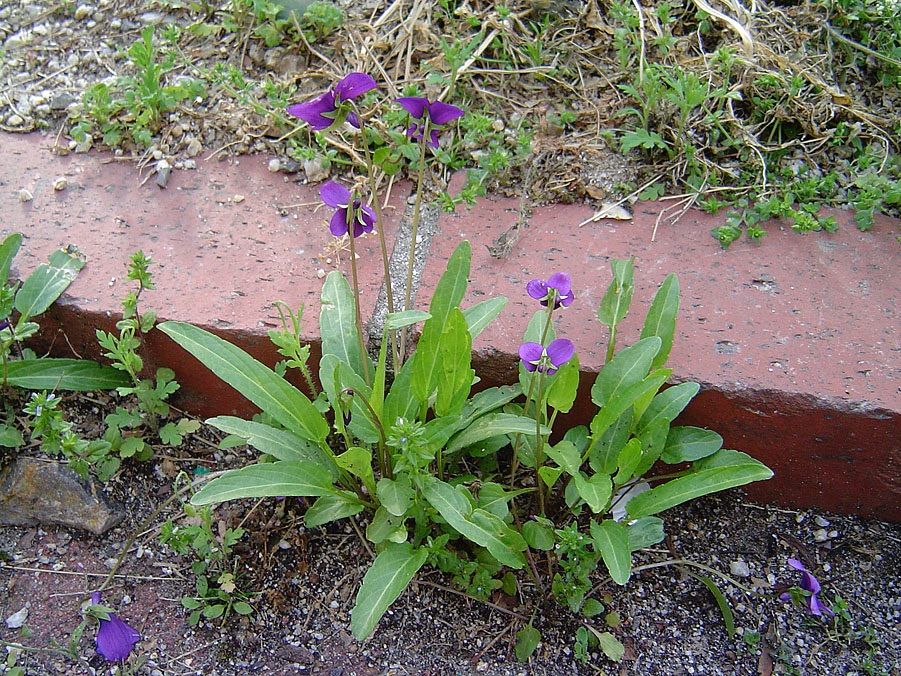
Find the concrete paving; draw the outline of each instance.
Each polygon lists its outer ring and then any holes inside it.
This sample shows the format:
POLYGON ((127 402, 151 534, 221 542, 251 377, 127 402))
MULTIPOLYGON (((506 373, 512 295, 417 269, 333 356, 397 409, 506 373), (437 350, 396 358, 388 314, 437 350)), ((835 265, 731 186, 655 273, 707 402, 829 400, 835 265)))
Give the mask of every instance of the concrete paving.
MULTIPOLYGON (((424 307, 451 251, 463 237, 472 240, 474 256, 468 303, 499 293, 511 299, 505 311, 474 343, 475 362, 485 382, 510 382, 515 376, 518 344, 535 304, 523 291, 527 280, 564 270, 573 276, 577 300, 561 317, 557 332, 577 343, 586 393, 602 363, 608 335, 596 319, 596 309, 610 279, 610 258, 636 257, 633 309, 622 328, 619 345, 634 342, 655 288, 670 271, 678 273, 683 293, 677 335, 670 361, 675 381, 697 380, 703 390, 683 416, 683 422, 708 426, 722 433, 728 445, 748 452, 773 466, 777 477, 748 490, 754 499, 901 520, 899 356, 895 303, 899 294, 897 221, 882 217, 869 233, 857 231, 850 213, 835 211, 839 232, 799 235, 774 222, 760 245, 742 240, 723 252, 708 232, 726 218, 690 210, 675 224, 661 223, 654 243, 650 239, 659 212, 674 202, 638 203, 632 221, 603 221, 576 227, 593 213, 586 205, 560 205, 538 208, 509 256, 495 260, 486 248, 519 218, 519 199, 484 198, 473 208, 441 215, 420 275, 419 306, 424 307)), ((51 154, 52 138, 2 135, 0 162, 0 234, 17 229, 27 236, 15 269, 27 273, 54 248, 75 243, 89 263, 44 324, 55 353, 96 356, 93 329, 114 324, 129 254, 140 247, 155 259, 157 286, 145 299, 163 318, 190 321, 218 332, 269 363, 276 359, 265 333, 278 322, 272 300, 306 305, 305 333, 317 353, 318 270, 347 269, 347 251, 337 261, 324 221, 330 214, 318 208, 318 189, 266 171, 267 157, 198 161, 197 171, 176 171, 164 191, 129 164, 99 153, 61 157, 51 154), (53 181, 65 175, 69 187, 54 192, 53 181), (22 187, 34 193, 33 202, 19 202, 22 187)), ((182 404, 200 414, 249 411, 248 406, 158 333, 150 342, 151 362, 174 367, 183 386, 182 404)), ((359 261, 367 319, 374 308, 384 278, 376 238, 360 240, 359 261)), ((402 229, 400 214, 410 186, 394 190, 387 209, 389 245, 402 229)), ((593 412, 587 395, 570 419, 584 422, 593 412)))

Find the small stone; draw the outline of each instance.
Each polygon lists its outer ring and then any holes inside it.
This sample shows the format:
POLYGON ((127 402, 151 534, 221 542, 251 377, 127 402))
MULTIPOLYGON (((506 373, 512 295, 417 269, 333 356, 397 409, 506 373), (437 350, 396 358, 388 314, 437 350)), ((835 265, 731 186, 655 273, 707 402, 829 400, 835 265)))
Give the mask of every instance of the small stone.
POLYGON ((191 136, 188 141, 186 148, 185 153, 187 157, 191 158, 195 157, 201 153, 203 147, 200 141, 195 137, 191 136))
POLYGON ((748 564, 743 560, 739 559, 730 563, 730 571, 733 576, 743 578, 750 577, 750 570, 748 564))
POLYGON ((62 191, 66 189, 68 185, 68 180, 64 177, 59 177, 54 180, 53 185, 53 189, 56 191, 62 191))
POLYGON ((93 14, 93 8, 87 5, 79 5, 76 9, 74 14, 74 18, 79 21, 86 19, 93 14))
POLYGON ((167 185, 171 174, 172 168, 171 164, 166 159, 161 159, 156 164, 156 183, 161 188, 165 188, 167 185))
POLYGON ((326 275, 325 271, 321 268, 319 268, 316 272, 316 274, 319 279, 323 279, 326 275))
POLYGON ((9 616, 6 620, 7 627, 11 629, 18 629, 25 625, 30 609, 26 606, 9 616))
POLYGON ((7 124, 12 127, 16 127, 23 126, 25 121, 21 115, 15 114, 11 114, 7 119, 7 124))
POLYGON ((233 202, 236 203, 241 203, 245 200, 245 196, 240 194, 236 194, 233 198, 233 202))
POLYGON ((279 158, 272 158, 268 163, 268 171, 271 173, 278 173, 281 168, 281 162, 279 158))
POLYGON ((122 513, 110 506, 102 496, 99 488, 91 482, 84 481, 66 467, 57 463, 43 462, 35 458, 21 457, 9 464, 0 475, 0 525, 30 526, 40 524, 53 524, 88 531, 96 535, 101 535, 119 523, 125 517, 122 513))
POLYGON ((828 537, 831 539, 838 537, 839 533, 837 530, 830 530, 828 533, 828 537))
POLYGON ((19 201, 23 203, 30 202, 35 198, 32 192, 25 188, 23 188, 18 191, 18 197, 19 201))
POLYGON ((192 159, 188 159, 183 162, 183 168, 186 170, 195 170, 196 168, 196 161, 192 159))
POLYGON ((331 168, 330 163, 324 156, 317 156, 303 161, 303 168, 308 182, 315 183, 323 181, 329 177, 331 168))
POLYGON ((81 142, 76 143, 74 150, 77 153, 87 153, 91 149, 93 142, 93 137, 88 133, 81 142))
POLYGON ((816 542, 823 542, 828 541, 829 537, 826 530, 821 528, 814 531, 814 538, 816 542))
POLYGON ((830 525, 830 521, 824 517, 817 515, 814 520, 816 524, 821 527, 826 527, 830 525))
POLYGON ((288 158, 282 158, 280 161, 280 172, 287 174, 294 174, 300 171, 301 167, 300 163, 292 159, 288 158))
POLYGON ((50 109, 56 111, 62 111, 67 109, 69 105, 77 101, 76 97, 68 93, 63 92, 55 95, 50 101, 50 109))

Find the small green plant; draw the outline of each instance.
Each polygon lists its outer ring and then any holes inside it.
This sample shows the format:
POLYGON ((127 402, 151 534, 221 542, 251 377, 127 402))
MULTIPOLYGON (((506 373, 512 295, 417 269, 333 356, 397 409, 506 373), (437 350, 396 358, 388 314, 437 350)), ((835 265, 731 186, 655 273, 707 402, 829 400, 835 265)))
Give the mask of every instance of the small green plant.
POLYGON ((188 623, 195 627, 202 618, 209 620, 220 618, 224 622, 232 612, 241 615, 249 615, 254 611, 249 603, 251 596, 238 588, 237 560, 232 558, 232 549, 245 534, 242 528, 229 528, 222 522, 216 522, 215 533, 212 513, 209 507, 196 508, 189 504, 184 504, 185 524, 177 524, 170 520, 161 525, 160 542, 179 554, 193 558, 191 570, 195 578, 195 594, 183 596, 181 606, 190 611, 188 623))

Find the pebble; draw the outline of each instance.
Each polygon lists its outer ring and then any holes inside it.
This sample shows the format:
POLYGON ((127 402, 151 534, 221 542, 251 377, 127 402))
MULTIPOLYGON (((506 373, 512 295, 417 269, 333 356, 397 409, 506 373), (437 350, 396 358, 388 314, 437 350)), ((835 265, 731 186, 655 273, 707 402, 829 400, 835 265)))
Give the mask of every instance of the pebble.
POLYGON ((730 573, 737 577, 745 578, 750 577, 750 570, 748 564, 743 560, 739 559, 730 563, 730 573))
POLYGON ((196 168, 196 161, 192 159, 188 159, 183 162, 183 168, 186 170, 195 170, 196 168))
POLYGON ((815 530, 813 534, 816 542, 823 542, 828 541, 829 537, 826 530, 822 528, 815 530))
POLYGON ((830 525, 830 521, 824 517, 817 515, 814 520, 816 524, 821 527, 826 527, 830 525))
POLYGON ((29 611, 28 607, 26 606, 9 616, 6 620, 7 627, 11 629, 19 629, 24 625, 28 617, 29 611))
POLYGON ((54 180, 53 185, 53 189, 56 191, 62 191, 66 189, 68 185, 68 180, 64 177, 59 177, 54 180))
POLYGON ((93 12, 93 8, 87 5, 79 5, 76 9, 74 14, 74 18, 79 21, 81 21, 91 16, 93 12))
POLYGON ((277 158, 272 158, 268 163, 268 171, 271 173, 278 173, 281 168, 281 161, 277 158))
POLYGON ((21 188, 18 192, 18 197, 19 201, 24 203, 32 201, 35 198, 32 192, 25 188, 21 188))
POLYGON ((198 139, 192 136, 188 140, 185 152, 186 156, 190 158, 196 157, 202 150, 202 145, 198 139))
POLYGON ((17 114, 11 114, 7 119, 7 125, 12 127, 16 127, 23 126, 25 121, 23 117, 17 114))
POLYGON ((321 156, 317 156, 303 161, 303 168, 308 182, 317 183, 322 181, 329 177, 331 168, 330 163, 327 159, 321 156))
POLYGON ((155 181, 160 188, 165 188, 167 185, 171 175, 172 167, 170 163, 165 159, 161 159, 156 164, 156 177, 155 181))
POLYGON ((241 203, 245 200, 245 196, 240 194, 236 194, 233 198, 233 202, 236 203, 241 203))

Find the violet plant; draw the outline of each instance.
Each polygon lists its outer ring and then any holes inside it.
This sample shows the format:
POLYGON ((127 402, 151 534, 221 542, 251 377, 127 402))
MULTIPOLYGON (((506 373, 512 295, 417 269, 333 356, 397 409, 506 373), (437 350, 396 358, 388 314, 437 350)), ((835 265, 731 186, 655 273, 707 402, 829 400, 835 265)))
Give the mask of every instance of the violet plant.
MULTIPOLYGON (((610 332, 607 361, 590 391, 598 411, 589 425, 570 428, 551 444, 558 416, 572 410, 581 380, 576 338, 557 336, 556 322, 577 299, 577 285, 562 271, 527 285, 523 299, 538 305, 523 339, 518 383, 474 391, 477 379, 471 364, 472 342, 508 302, 500 296, 463 308, 471 262, 470 243, 463 240, 449 259, 426 311, 413 308, 411 269, 428 160, 464 109, 419 97, 406 97, 397 101, 413 118, 405 133, 418 143, 416 194, 403 309, 394 306, 389 286, 389 310, 378 350, 370 355, 362 325, 353 241, 375 229, 380 235, 386 280, 390 280, 376 185, 378 168, 368 149, 377 109, 360 110, 348 83, 370 82, 355 73, 312 102, 289 109, 310 125, 334 133, 358 129, 343 141, 356 144, 367 175, 344 184, 328 183, 320 190, 324 203, 333 209, 327 227, 334 236, 347 237, 351 248, 351 282, 336 270, 327 275, 321 293, 319 381, 323 394, 314 402, 282 377, 228 342, 190 324, 167 321, 158 327, 263 411, 259 420, 219 415, 206 423, 245 442, 263 454, 258 463, 226 472, 207 483, 191 499, 197 507, 234 499, 291 496, 313 499, 304 517, 307 528, 342 519, 365 518, 365 546, 375 553, 351 613, 351 629, 358 639, 368 638, 385 612, 426 563, 447 573, 469 594, 480 599, 501 588, 511 594, 525 584, 544 598, 549 593, 586 618, 585 633, 615 660, 623 655, 617 639, 588 623, 601 604, 587 595, 600 562, 614 582, 624 585, 630 578, 632 553, 663 540, 663 523, 658 514, 689 499, 771 477, 772 471, 743 453, 722 449, 722 437, 707 429, 671 425, 700 387, 688 382, 662 389, 673 372, 664 365, 671 349, 679 303, 678 281, 673 274, 662 284, 651 305, 638 343, 616 352, 616 330, 630 308, 633 262, 613 261, 613 280, 597 313, 610 332), (421 324, 416 348, 408 350, 401 331, 421 324), (646 476, 658 461, 674 466, 667 473, 646 476)), ((526 660, 541 636, 530 624, 521 630, 517 655, 526 660)), ((290 337, 300 335, 296 326, 279 334, 282 353, 290 337)))

